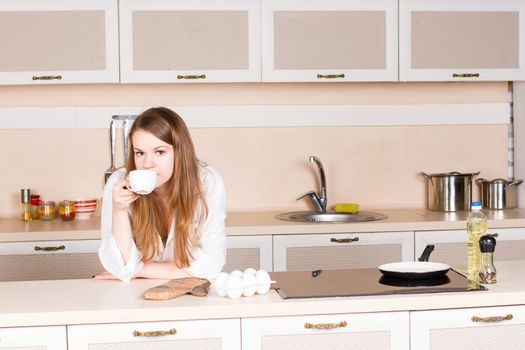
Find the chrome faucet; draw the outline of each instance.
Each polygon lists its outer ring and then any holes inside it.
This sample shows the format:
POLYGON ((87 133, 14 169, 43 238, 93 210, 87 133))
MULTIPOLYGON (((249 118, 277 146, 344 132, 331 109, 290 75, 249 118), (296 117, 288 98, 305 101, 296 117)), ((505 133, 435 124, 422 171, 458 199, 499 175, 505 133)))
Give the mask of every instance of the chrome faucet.
POLYGON ((309 156, 309 163, 315 163, 318 169, 320 180, 320 195, 313 191, 311 191, 298 198, 297 200, 307 197, 310 199, 313 205, 316 212, 322 213, 326 212, 327 201, 326 180, 323 166, 319 158, 315 156, 309 156))

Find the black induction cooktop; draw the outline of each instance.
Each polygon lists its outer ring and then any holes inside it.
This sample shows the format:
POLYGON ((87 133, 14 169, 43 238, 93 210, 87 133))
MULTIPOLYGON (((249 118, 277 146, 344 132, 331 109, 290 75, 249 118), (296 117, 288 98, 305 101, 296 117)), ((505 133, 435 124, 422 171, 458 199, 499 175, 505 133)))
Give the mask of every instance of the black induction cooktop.
POLYGON ((452 269, 442 278, 434 279, 416 279, 412 280, 385 278, 377 268, 361 268, 359 269, 321 270, 309 271, 297 271, 275 272, 270 273, 272 280, 276 281, 275 288, 278 293, 283 299, 298 298, 380 295, 399 294, 481 291, 488 290, 477 282, 469 280, 458 272, 452 269))

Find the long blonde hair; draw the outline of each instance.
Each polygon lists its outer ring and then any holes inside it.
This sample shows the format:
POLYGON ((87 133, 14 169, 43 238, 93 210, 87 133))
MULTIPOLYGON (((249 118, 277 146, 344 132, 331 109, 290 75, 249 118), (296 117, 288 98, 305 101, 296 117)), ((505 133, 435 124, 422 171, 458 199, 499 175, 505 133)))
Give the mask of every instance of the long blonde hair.
POLYGON ((141 196, 131 204, 132 213, 131 220, 134 240, 143 257, 144 261, 149 261, 160 251, 159 242, 159 233, 167 234, 173 219, 175 220, 174 250, 174 262, 177 267, 182 268, 190 266, 191 248, 199 244, 198 226, 207 216, 208 210, 200 178, 200 167, 189 132, 182 118, 172 110, 162 107, 155 107, 144 111, 134 122, 129 133, 129 148, 127 166, 128 171, 136 169, 134 157, 133 135, 137 130, 142 130, 152 134, 164 142, 172 145, 174 153, 173 175, 168 181, 167 186, 172 190, 169 194, 167 203, 161 203, 160 198, 153 193, 146 196, 141 196))

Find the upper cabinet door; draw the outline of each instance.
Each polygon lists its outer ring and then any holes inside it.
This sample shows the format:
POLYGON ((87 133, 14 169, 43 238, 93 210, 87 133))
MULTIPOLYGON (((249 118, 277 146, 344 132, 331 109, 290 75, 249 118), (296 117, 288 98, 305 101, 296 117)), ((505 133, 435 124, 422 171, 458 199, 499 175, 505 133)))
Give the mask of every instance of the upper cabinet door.
POLYGON ((508 81, 525 79, 525 1, 521 0, 489 1, 481 0, 399 0, 400 81, 488 81, 493 80, 508 81))
POLYGON ((118 17, 117 0, 0 0, 0 84, 92 83, 119 82, 118 59, 118 17))
POLYGON ((397 0, 262 0, 262 9, 263 82, 314 82, 357 81, 398 81, 398 63, 397 0))
POLYGON ((161 82, 260 82, 260 4, 258 0, 120 0, 121 68, 121 81, 126 83, 161 82))

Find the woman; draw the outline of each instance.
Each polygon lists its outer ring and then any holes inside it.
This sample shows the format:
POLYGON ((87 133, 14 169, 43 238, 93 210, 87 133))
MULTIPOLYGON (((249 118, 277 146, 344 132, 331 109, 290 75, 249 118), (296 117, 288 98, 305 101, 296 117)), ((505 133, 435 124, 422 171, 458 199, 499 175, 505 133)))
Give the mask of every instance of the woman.
POLYGON ((104 191, 101 222, 102 244, 99 251, 100 260, 107 272, 97 275, 96 279, 117 279, 128 281, 134 278, 154 278, 171 279, 191 276, 212 279, 220 273, 225 262, 225 193, 223 180, 216 170, 198 160, 187 128, 182 119, 174 112, 166 108, 161 107, 148 109, 137 118, 129 132, 130 150, 126 170, 147 169, 157 172, 157 185, 150 195, 139 195, 130 191, 125 169, 120 169, 109 178, 104 191))

